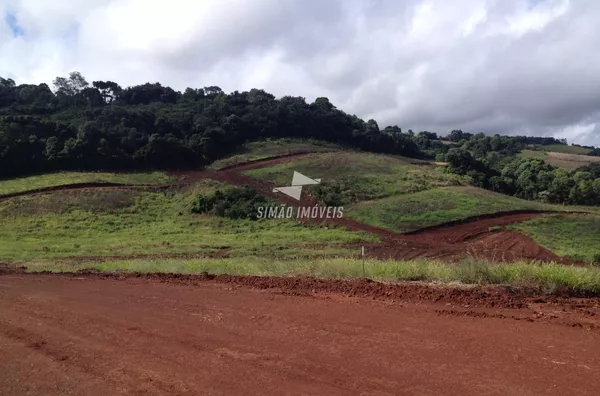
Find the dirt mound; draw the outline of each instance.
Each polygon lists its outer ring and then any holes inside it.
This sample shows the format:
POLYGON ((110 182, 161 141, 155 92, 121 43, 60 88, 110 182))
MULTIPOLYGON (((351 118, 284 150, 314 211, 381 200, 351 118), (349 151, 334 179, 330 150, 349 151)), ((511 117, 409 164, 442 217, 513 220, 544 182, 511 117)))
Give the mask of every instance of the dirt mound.
POLYGON ((13 264, 5 263, 0 263, 0 275, 5 275, 14 274, 25 273, 26 267, 21 267, 13 264))
POLYGON ((32 276, 69 277, 86 277, 121 280, 136 279, 191 285, 200 285, 205 282, 211 282, 236 285, 264 290, 278 290, 286 294, 302 296, 325 293, 341 294, 345 296, 391 300, 440 302, 473 307, 520 308, 531 302, 548 301, 555 303, 566 303, 571 298, 586 298, 577 301, 579 308, 600 306, 600 298, 594 294, 587 294, 567 289, 557 291, 555 296, 549 296, 535 288, 492 285, 488 286, 462 286, 412 282, 390 283, 380 282, 367 279, 358 279, 340 280, 309 277, 242 276, 232 275, 216 275, 205 272, 198 274, 119 272, 105 272, 94 270, 80 270, 80 271, 60 273, 44 272, 29 275, 32 276))

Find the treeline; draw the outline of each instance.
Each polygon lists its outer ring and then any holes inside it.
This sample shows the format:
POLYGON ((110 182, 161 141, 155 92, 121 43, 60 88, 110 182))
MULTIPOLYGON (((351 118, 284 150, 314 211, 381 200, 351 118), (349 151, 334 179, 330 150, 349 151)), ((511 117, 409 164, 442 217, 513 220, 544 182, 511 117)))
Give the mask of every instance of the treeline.
MULTIPOLYGON (((18 176, 30 173, 60 170, 125 170, 195 168, 205 165, 234 151, 239 145, 252 140, 289 137, 318 139, 368 151, 401 155, 416 158, 429 158, 448 162, 450 171, 471 176, 475 185, 522 198, 558 203, 600 205, 600 171, 593 167, 567 172, 534 159, 515 159, 515 155, 530 145, 567 144, 566 140, 549 137, 491 136, 454 130, 442 138, 433 132, 403 132, 397 125, 380 129, 374 120, 366 121, 337 109, 327 98, 319 98, 308 104, 304 98, 288 96, 277 99, 271 94, 259 89, 226 94, 219 87, 187 88, 183 93, 157 83, 150 83, 124 88, 112 81, 95 81, 90 85, 82 75, 74 71, 67 77, 57 77, 54 82, 54 91, 47 85, 16 84, 13 80, 0 78, 0 177, 18 176)), ((598 150, 591 147, 592 153, 598 155, 598 150)))
POLYGON ((464 140, 460 146, 451 148, 445 153, 438 154, 437 159, 448 162, 448 170, 457 174, 470 176, 474 185, 519 198, 544 202, 575 205, 600 205, 600 164, 591 164, 570 172, 550 165, 539 159, 518 158, 514 154, 518 153, 523 142, 514 137, 491 137, 479 134, 464 140))
POLYGON ((120 170, 180 168, 195 168, 209 163, 231 152, 244 142, 264 138, 290 137, 319 139, 369 151, 395 154, 418 158, 424 155, 410 135, 404 133, 397 127, 388 127, 381 131, 374 120, 364 121, 335 108, 327 98, 319 98, 308 104, 304 98, 288 96, 277 99, 271 94, 259 89, 227 94, 215 86, 198 89, 188 88, 182 93, 156 83, 123 88, 111 81, 95 81, 90 85, 81 74, 73 71, 68 78, 60 77, 54 81, 55 93, 46 85, 17 85, 13 80, 0 78, 0 177, 16 176, 29 173, 59 170, 120 170))

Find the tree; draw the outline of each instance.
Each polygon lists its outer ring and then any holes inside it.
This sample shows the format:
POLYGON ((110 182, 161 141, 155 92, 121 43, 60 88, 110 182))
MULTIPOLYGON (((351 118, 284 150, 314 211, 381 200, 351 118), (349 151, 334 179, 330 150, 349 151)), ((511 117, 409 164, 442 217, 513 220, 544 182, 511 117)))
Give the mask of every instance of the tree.
POLYGON ((63 94, 69 96, 74 96, 80 92, 85 88, 89 86, 89 84, 81 74, 80 72, 74 71, 69 74, 69 78, 58 77, 52 82, 58 93, 63 94))
POLYGON ((115 100, 117 96, 123 89, 117 83, 110 81, 95 81, 91 84, 97 89, 98 89, 105 103, 110 104, 115 100))

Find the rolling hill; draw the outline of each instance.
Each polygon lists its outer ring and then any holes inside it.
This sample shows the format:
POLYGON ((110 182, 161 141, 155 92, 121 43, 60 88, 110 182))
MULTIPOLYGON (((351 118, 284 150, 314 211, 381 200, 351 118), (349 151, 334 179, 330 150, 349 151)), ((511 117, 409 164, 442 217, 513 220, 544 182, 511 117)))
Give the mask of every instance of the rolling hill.
MULTIPOLYGON (((0 233, 0 261, 25 263, 32 269, 114 268, 116 262, 128 267, 142 265, 156 268, 158 262, 182 263, 188 260, 212 266, 213 260, 223 260, 224 265, 240 265, 242 259, 268 269, 269 259, 280 272, 287 266, 298 269, 298 260, 314 260, 338 258, 356 258, 362 246, 367 246, 367 252, 371 257, 406 259, 421 257, 459 259, 474 248, 484 257, 487 251, 506 249, 505 242, 478 248, 480 234, 474 234, 472 242, 448 241, 446 248, 419 241, 429 237, 404 237, 401 233, 463 220, 505 212, 523 211, 529 214, 514 221, 526 221, 503 231, 502 241, 521 235, 528 235, 550 251, 574 260, 594 261, 595 255, 590 248, 575 251, 563 248, 562 241, 547 242, 548 224, 540 221, 537 212, 579 211, 598 212, 596 208, 553 205, 511 197, 471 186, 469 178, 453 174, 432 162, 397 156, 360 152, 327 143, 286 139, 248 143, 235 153, 203 169, 188 172, 131 174, 61 173, 0 181, 0 191, 11 192, 57 187, 65 189, 6 199, 0 201, 0 217, 4 225, 0 233), (232 187, 250 185, 265 193, 271 190, 266 186, 289 185, 294 170, 322 180, 322 184, 308 188, 309 196, 336 200, 345 207, 345 219, 339 222, 312 222, 301 224, 292 219, 249 220, 225 218, 214 213, 194 214, 191 210, 198 196, 208 197, 232 187), (68 182, 78 183, 84 181, 115 181, 125 185, 68 188, 68 182), (149 188, 154 183, 160 190, 149 188), (278 160, 261 161, 273 157, 278 160)), ((505 257, 524 258, 539 255, 537 248, 529 248, 505 257)), ((281 195, 268 193, 270 201, 276 205, 281 195)), ((559 234, 565 239, 573 238, 573 229, 559 234)), ((484 226, 484 234, 493 233, 492 226, 484 226)), ((528 246, 532 243, 525 239, 520 242, 528 246)), ((504 225, 501 216, 495 222, 504 225)))

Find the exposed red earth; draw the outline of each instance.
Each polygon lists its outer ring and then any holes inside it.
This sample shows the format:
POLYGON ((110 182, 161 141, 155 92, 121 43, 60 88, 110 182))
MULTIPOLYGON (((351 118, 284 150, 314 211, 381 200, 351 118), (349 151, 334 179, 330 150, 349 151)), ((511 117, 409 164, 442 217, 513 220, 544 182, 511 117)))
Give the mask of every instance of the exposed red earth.
POLYGON ((599 299, 549 298, 498 288, 463 289, 421 285, 386 285, 364 281, 327 281, 302 278, 139 276, 82 274, 68 276, 11 274, 0 276, 0 393, 4 396, 39 395, 350 395, 595 395, 600 387, 600 360, 599 299))
MULTIPOLYGON (((540 246, 530 238, 520 233, 505 230, 489 231, 493 227, 500 227, 525 221, 549 213, 534 211, 517 211, 491 214, 441 225, 403 234, 394 232, 346 218, 326 220, 356 231, 361 231, 377 235, 383 243, 367 245, 366 255, 374 258, 411 259, 421 257, 455 261, 468 257, 484 258, 496 261, 513 261, 521 259, 573 263, 569 259, 561 257, 540 246)), ((282 163, 310 154, 303 152, 273 157, 231 166, 217 171, 204 170, 170 172, 178 181, 164 185, 124 185, 105 183, 82 183, 74 185, 65 185, 1 196, 0 200, 16 196, 29 195, 58 191, 65 191, 94 188, 111 189, 131 189, 162 190, 186 185, 207 178, 238 186, 248 185, 263 195, 291 205, 307 206, 320 205, 315 198, 305 193, 300 202, 281 193, 273 192, 273 184, 254 179, 241 172, 282 163)), ((321 223, 321 220, 303 220, 304 222, 321 223)), ((128 256, 115 256, 115 258, 131 258, 128 256)))

